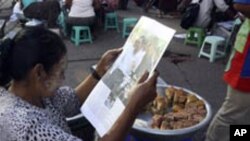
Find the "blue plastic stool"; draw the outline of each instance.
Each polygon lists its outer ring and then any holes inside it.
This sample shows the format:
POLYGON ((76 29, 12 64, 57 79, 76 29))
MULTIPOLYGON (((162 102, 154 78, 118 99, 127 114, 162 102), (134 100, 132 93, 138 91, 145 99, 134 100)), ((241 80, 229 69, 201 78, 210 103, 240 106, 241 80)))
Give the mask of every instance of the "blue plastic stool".
POLYGON ((105 26, 105 31, 107 31, 107 29, 116 29, 118 33, 119 31, 118 18, 117 13, 113 12, 109 13, 106 13, 105 16, 105 23, 104 28, 105 26))
POLYGON ((137 18, 124 18, 123 21, 123 28, 122 37, 124 38, 130 34, 132 28, 134 27, 138 20, 137 18))
POLYGON ((78 46, 79 46, 80 43, 84 42, 88 42, 92 43, 93 41, 92 42, 92 37, 89 26, 73 26, 72 29, 71 37, 71 41, 73 41, 77 47, 78 46))
POLYGON ((201 58, 199 57, 204 56, 208 58, 211 63, 214 62, 215 59, 221 58, 225 56, 226 52, 225 47, 223 51, 219 50, 218 51, 218 46, 224 46, 225 42, 225 38, 218 36, 207 36, 204 41, 200 50, 198 57, 201 58), (209 51, 206 51, 205 46, 206 42, 207 43, 211 45, 209 51))

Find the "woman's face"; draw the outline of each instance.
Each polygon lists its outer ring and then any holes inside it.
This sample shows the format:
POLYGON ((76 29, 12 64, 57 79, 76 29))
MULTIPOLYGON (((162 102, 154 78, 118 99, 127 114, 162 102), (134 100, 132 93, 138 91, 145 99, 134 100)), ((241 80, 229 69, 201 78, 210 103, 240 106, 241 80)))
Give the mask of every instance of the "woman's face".
POLYGON ((48 75, 47 79, 44 82, 44 86, 45 84, 46 91, 48 91, 49 95, 53 94, 62 84, 65 78, 64 73, 67 66, 67 59, 66 54, 58 63, 54 65, 52 69, 48 75))

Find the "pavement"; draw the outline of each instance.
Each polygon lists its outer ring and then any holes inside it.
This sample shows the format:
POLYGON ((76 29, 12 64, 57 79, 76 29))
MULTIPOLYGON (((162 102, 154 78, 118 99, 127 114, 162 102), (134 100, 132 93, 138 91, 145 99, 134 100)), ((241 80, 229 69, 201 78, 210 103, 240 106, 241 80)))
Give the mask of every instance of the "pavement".
MULTIPOLYGON (((209 102, 212 108, 213 113, 216 113, 218 109, 221 105, 223 101, 226 94, 226 84, 223 82, 222 77, 226 62, 227 62, 227 58, 217 60, 211 64, 207 58, 198 58, 198 54, 199 50, 196 46, 188 45, 184 45, 184 40, 182 39, 173 38, 167 50, 163 56, 157 68, 160 73, 160 77, 169 84, 174 85, 180 86, 191 90, 197 93, 204 98, 209 102)), ((103 26, 96 27, 97 35, 92 44, 84 43, 77 47, 71 42, 66 38, 64 40, 67 46, 68 52, 68 68, 66 71, 66 79, 65 84, 74 87, 82 81, 90 73, 89 68, 97 62, 105 51, 114 48, 122 47, 126 40, 127 39, 122 38, 122 33, 112 30, 104 31, 103 26)), ((138 7, 130 0, 128 8, 126 11, 120 10, 117 11, 119 16, 120 32, 122 25, 122 19, 125 17, 136 17, 138 18, 143 15, 153 18, 158 21, 165 25, 175 29, 179 33, 186 33, 179 25, 181 19, 179 18, 168 16, 161 18, 157 18, 155 11, 152 10, 148 13, 144 13, 141 8, 138 7)), ((197 134, 193 137, 193 141, 200 141, 204 140, 204 136, 206 131, 206 127, 202 130, 199 130, 197 134)), ((0 18, 2 13, 1 11, 0 18)))

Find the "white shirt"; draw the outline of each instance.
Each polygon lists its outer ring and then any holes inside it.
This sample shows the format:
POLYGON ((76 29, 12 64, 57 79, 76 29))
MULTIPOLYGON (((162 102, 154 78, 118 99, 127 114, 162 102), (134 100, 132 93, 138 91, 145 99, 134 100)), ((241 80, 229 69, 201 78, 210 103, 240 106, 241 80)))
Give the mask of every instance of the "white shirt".
POLYGON ((73 0, 72 3, 72 5, 69 13, 69 17, 91 17, 95 16, 95 14, 93 6, 93 0, 73 0))
MULTIPOLYGON (((229 7, 225 2, 224 0, 202 0, 202 2, 200 4, 200 8, 198 16, 194 24, 194 26, 197 26, 205 28, 208 26, 211 20, 211 13, 213 9, 214 3, 218 9, 219 10, 223 12, 225 12, 228 8, 229 7)), ((192 0, 192 3, 196 3, 200 1, 198 0, 192 0)))

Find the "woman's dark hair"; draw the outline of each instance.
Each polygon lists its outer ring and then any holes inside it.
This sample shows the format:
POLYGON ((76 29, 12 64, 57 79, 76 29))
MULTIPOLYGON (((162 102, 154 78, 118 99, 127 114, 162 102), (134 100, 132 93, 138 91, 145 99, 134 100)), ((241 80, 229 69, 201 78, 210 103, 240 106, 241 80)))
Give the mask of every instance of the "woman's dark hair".
POLYGON ((59 61, 66 53, 66 49, 65 45, 59 36, 52 32, 44 28, 40 27, 34 28, 25 28, 18 32, 13 40, 8 39, 4 39, 0 45, 0 85, 5 86, 11 79, 19 81, 24 80, 31 69, 37 64, 42 64, 46 72, 49 73, 53 66, 54 65, 59 62, 59 61))

